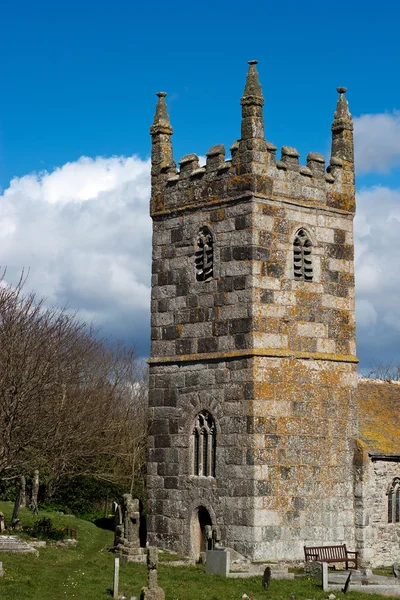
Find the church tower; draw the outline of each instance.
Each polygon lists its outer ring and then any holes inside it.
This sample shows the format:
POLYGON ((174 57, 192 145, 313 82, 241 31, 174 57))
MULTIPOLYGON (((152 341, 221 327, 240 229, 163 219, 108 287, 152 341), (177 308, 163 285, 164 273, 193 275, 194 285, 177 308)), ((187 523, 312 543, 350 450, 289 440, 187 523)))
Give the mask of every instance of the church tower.
POLYGON ((172 131, 164 94, 160 92, 152 128, 152 182, 151 211, 153 230, 150 383, 150 426, 148 468, 149 519, 149 543, 196 556, 215 540, 255 560, 302 560, 303 545, 355 543, 354 526, 352 460, 356 421, 355 396, 357 364, 355 345, 353 235, 355 200, 352 120, 343 88, 338 88, 339 97, 332 127, 332 151, 328 168, 322 155, 310 151, 306 166, 301 166, 297 149, 284 145, 277 159, 275 146, 264 138, 263 96, 255 61, 250 61, 242 103, 241 139, 231 145, 231 160, 225 160, 225 146, 216 144, 207 153, 206 167, 200 167, 197 154, 184 155, 176 169, 171 144, 172 131))

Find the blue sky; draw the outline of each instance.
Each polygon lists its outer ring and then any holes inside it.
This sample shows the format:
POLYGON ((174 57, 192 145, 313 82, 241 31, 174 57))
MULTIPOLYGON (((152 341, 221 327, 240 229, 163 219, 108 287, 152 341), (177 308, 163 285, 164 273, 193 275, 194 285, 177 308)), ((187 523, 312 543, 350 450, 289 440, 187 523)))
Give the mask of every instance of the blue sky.
MULTIPOLYGON (((400 201, 400 119, 399 46, 397 42, 400 4, 392 0, 381 5, 370 2, 268 2, 140 2, 114 1, 27 2, 26 0, 2 3, 0 34, 0 188, 3 192, 3 222, 0 226, 0 244, 11 273, 24 266, 32 268, 30 278, 37 291, 62 304, 66 299, 86 317, 94 317, 109 331, 126 336, 126 319, 135 321, 133 336, 142 355, 148 352, 148 314, 146 309, 148 282, 149 226, 145 221, 148 187, 149 128, 154 114, 155 91, 165 90, 174 131, 175 160, 192 151, 202 155, 215 143, 224 143, 227 149, 240 134, 240 101, 249 59, 256 59, 265 98, 265 136, 277 146, 296 146, 304 163, 309 150, 328 154, 337 86, 347 86, 351 113, 360 121, 357 185, 366 207, 369 228, 376 222, 375 205, 386 206, 392 223, 400 201), (121 245, 117 224, 128 225, 123 213, 127 207, 133 212, 131 249, 121 245), (92 255, 90 285, 84 275, 76 276, 82 259, 92 255), (126 275, 134 246, 136 270, 132 282, 122 283, 126 275), (126 297, 115 314, 108 308, 119 288, 126 297), (111 281, 109 296, 99 291, 104 285, 101 261, 111 281), (73 257, 78 246, 74 273, 67 265, 66 253, 73 257), (142 232, 133 230, 139 214, 143 216, 142 232), (129 309, 129 297, 134 305, 137 297, 141 298, 137 312, 129 309), (91 176, 101 182, 92 187, 91 176), (107 240, 109 253, 102 246, 107 240)), ((360 313, 359 352, 364 365, 383 357, 400 359, 398 340, 400 317, 395 308, 395 293, 391 287, 392 307, 382 297, 381 279, 372 291, 369 274, 360 273, 360 295, 366 308, 360 313)), ((361 233, 365 263, 373 253, 378 265, 390 254, 390 239, 384 247, 361 233)), ((395 226, 392 241, 395 245, 398 232, 395 226)))

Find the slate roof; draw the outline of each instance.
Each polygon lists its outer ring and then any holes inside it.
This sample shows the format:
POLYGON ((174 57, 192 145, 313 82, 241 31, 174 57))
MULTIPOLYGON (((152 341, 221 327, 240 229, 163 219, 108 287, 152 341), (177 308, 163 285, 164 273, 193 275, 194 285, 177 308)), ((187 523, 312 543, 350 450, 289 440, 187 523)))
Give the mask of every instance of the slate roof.
POLYGON ((366 443, 368 453, 372 456, 391 456, 400 460, 400 381, 385 381, 373 379, 360 379, 357 392, 359 427, 359 438, 366 443))

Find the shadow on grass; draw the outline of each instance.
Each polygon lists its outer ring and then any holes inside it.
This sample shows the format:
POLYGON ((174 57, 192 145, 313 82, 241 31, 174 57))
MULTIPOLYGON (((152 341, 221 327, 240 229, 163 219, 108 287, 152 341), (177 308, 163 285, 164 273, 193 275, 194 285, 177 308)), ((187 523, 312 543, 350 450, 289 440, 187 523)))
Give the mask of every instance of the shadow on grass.
POLYGON ((98 527, 104 530, 113 531, 114 531, 114 518, 112 517, 107 518, 102 517, 104 518, 99 518, 94 521, 94 524, 98 527))

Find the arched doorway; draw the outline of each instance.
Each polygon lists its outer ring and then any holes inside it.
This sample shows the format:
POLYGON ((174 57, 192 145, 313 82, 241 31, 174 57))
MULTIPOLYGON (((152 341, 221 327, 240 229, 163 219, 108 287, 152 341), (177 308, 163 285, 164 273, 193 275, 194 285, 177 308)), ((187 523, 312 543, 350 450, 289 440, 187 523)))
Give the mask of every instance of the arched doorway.
POLYGON ((209 533, 211 530, 213 524, 212 523, 211 517, 207 509, 203 506, 198 506, 193 512, 191 520, 191 549, 193 558, 197 561, 199 560, 200 552, 204 552, 208 549, 211 549, 211 541, 209 533), (208 527, 211 527, 208 533, 207 531, 208 527))

